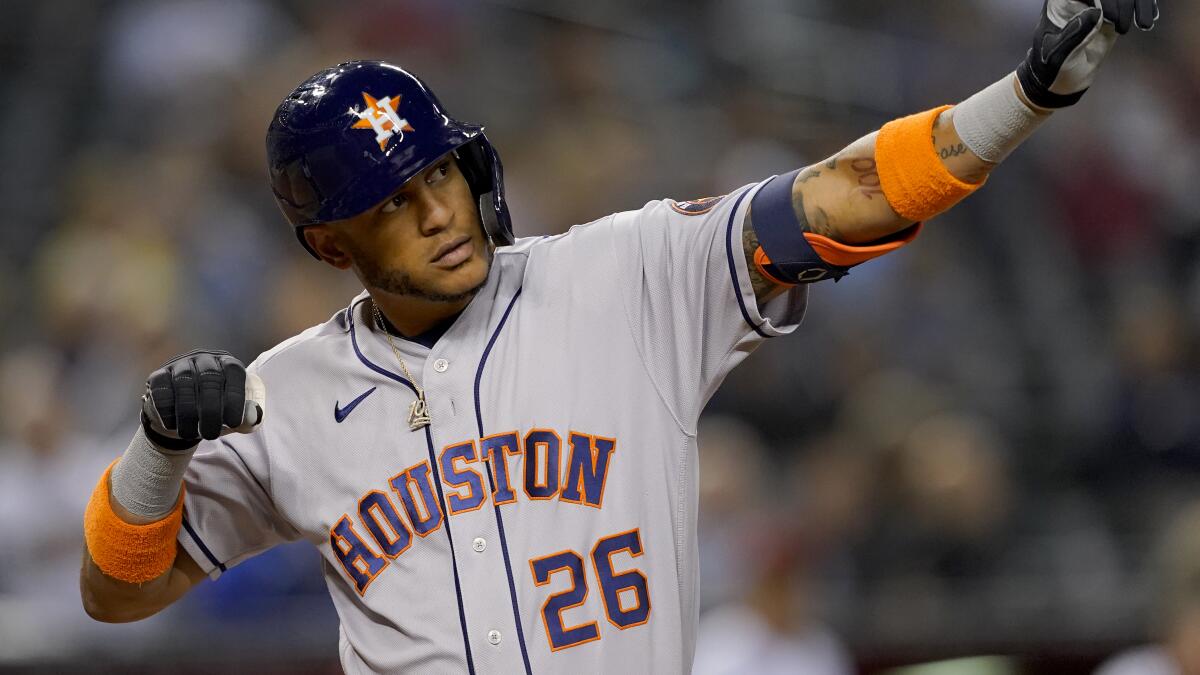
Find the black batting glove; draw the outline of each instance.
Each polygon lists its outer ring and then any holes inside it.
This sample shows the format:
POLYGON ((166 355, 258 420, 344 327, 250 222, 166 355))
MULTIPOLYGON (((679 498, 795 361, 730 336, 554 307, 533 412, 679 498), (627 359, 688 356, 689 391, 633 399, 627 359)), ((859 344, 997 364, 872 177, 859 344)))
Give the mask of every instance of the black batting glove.
POLYGON ((1029 101, 1042 108, 1052 109, 1070 106, 1079 101, 1092 83, 1100 64, 1115 43, 1118 35, 1124 35, 1135 26, 1142 30, 1152 30, 1159 16, 1157 0, 1046 0, 1031 49, 1017 71, 1021 86, 1029 101))
POLYGON ((174 451, 186 451, 196 446, 201 439, 212 440, 232 431, 247 431, 262 420, 262 407, 252 392, 248 395, 246 370, 241 362, 227 352, 216 350, 196 350, 172 359, 149 376, 142 400, 141 421, 148 439, 162 449, 174 451))

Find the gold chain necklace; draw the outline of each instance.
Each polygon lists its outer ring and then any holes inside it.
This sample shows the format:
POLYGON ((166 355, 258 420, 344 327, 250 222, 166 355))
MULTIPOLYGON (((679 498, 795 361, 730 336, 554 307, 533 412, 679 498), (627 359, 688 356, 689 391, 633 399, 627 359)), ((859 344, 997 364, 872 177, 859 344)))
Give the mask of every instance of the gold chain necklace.
POLYGON ((377 325, 384 334, 391 349, 406 376, 416 391, 418 397, 410 404, 408 421, 410 430, 416 431, 430 424, 431 420, 423 388, 412 375, 405 361, 401 356, 392 338, 391 333, 387 330, 384 318, 377 304, 372 302, 375 320, 377 325))

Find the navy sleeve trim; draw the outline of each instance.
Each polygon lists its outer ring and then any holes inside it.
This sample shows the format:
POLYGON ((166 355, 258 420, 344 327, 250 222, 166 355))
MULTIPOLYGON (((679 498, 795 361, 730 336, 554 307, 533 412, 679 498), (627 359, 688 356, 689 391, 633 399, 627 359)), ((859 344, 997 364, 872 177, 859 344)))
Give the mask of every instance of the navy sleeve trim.
POLYGON ((764 338, 773 337, 763 331, 760 325, 756 324, 751 317, 742 294, 737 272, 736 261, 733 248, 734 233, 733 229, 740 205, 748 192, 743 192, 737 199, 730 214, 727 226, 726 247, 729 271, 731 276, 734 293, 744 320, 757 334, 764 338))
POLYGON ((182 520, 182 526, 211 564, 223 573, 227 571, 226 566, 218 560, 207 546, 198 535, 185 516, 182 520))

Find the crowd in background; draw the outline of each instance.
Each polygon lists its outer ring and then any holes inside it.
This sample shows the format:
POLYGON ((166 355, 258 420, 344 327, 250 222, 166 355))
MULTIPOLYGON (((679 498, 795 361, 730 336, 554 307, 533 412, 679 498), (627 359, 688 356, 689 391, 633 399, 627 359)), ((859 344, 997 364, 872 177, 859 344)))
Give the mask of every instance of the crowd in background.
MULTIPOLYGON (((273 109, 294 85, 319 69, 350 58, 387 58, 423 76, 455 116, 485 125, 503 160, 517 235, 549 234, 659 198, 688 199, 716 194, 820 160, 894 117, 962 99, 1010 72, 1028 47, 1041 0, 706 0, 702 1, 418 0, 340 3, 324 0, 43 0, 0 5, 0 329, 0 664, 122 659, 335 659, 336 627, 314 550, 289 546, 241 566, 152 621, 126 626, 96 625, 81 612, 77 586, 83 506, 101 470, 128 444, 145 375, 172 355, 200 346, 226 348, 244 361, 347 305, 357 282, 308 258, 277 211, 266 181, 263 138, 273 109)), ((1164 527, 1192 503, 1200 480, 1200 92, 1200 4, 1164 3, 1161 28, 1123 40, 1082 104, 1057 115, 970 200, 927 226, 915 245, 813 289, 807 319, 796 335, 765 344, 717 392, 701 432, 701 637, 697 673, 792 672, 839 675, 883 654, 948 655, 1086 648, 1098 652, 1161 638, 1200 602, 1200 535, 1195 527, 1155 555, 1164 527)))

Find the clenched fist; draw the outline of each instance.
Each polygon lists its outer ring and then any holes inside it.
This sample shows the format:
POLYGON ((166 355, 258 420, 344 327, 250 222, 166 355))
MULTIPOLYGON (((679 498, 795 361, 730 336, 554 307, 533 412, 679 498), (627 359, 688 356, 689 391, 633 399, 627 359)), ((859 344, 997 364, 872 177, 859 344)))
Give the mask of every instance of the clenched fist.
POLYGON ((197 445, 200 439, 213 440, 226 433, 250 431, 263 420, 265 408, 265 385, 257 375, 247 372, 241 362, 227 352, 216 350, 196 350, 172 359, 149 376, 142 400, 142 425, 149 440, 166 450, 187 450, 197 445))
POLYGON ((1135 26, 1142 30, 1151 30, 1159 16, 1157 0, 1047 0, 1030 50, 1017 71, 1021 86, 1031 103, 1046 109, 1062 108, 1077 103, 1092 83, 1099 65, 1114 45, 1118 35, 1123 35, 1135 26))

